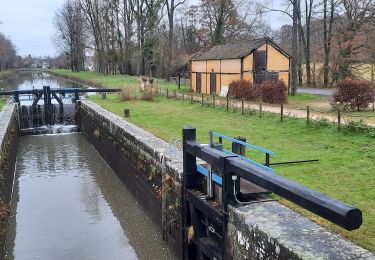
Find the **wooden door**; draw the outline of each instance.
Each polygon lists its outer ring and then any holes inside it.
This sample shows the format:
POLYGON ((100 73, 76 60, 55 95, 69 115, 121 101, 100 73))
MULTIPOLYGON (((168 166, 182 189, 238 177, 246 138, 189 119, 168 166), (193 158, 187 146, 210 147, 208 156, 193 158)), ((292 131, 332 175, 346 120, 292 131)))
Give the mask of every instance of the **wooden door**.
POLYGON ((210 76, 210 93, 211 95, 215 93, 216 95, 216 73, 211 73, 210 76))
POLYGON ((201 77, 201 73, 196 73, 196 92, 200 93, 201 91, 201 80, 202 82, 201 77))

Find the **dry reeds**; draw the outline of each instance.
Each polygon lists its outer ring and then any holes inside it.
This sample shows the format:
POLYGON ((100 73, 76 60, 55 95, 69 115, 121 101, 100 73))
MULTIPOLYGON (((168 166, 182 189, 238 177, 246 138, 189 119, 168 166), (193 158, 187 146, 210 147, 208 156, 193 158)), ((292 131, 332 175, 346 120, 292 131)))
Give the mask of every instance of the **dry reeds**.
POLYGON ((135 98, 135 90, 134 86, 128 86, 123 88, 122 88, 120 93, 119 96, 120 101, 125 102, 125 101, 129 101, 135 98))
POLYGON ((141 100, 148 101, 154 101, 156 95, 156 91, 154 87, 151 85, 147 85, 147 87, 146 85, 141 93, 141 100))

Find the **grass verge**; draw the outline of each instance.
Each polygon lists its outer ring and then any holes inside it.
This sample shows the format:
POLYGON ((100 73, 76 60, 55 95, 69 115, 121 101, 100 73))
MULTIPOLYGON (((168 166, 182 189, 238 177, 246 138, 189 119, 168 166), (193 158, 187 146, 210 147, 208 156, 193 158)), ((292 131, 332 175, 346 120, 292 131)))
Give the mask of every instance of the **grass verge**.
MULTIPOLYGON (((89 71, 73 72, 71 70, 61 69, 51 69, 50 72, 56 75, 64 77, 70 79, 86 83, 86 84, 112 88, 120 88, 137 85, 141 82, 141 77, 137 76, 121 75, 102 75, 104 74, 89 71)), ((154 85, 163 89, 168 89, 172 91, 178 90, 178 86, 175 84, 162 79, 154 79, 154 85)), ((187 91, 189 87, 185 85, 181 85, 181 91, 187 91)))
MULTIPOLYGON (((197 136, 200 141, 207 143, 208 139, 208 131, 212 129, 232 137, 241 136, 247 137, 248 142, 270 149, 278 153, 270 162, 311 159, 319 159, 319 163, 314 163, 274 167, 278 174, 359 208, 363 211, 363 224, 360 229, 349 232, 322 219, 292 204, 282 200, 283 203, 315 221, 351 240, 356 244, 375 252, 375 180, 374 176, 375 146, 375 138, 362 134, 338 133, 334 127, 320 126, 312 123, 312 127, 307 126, 304 120, 288 118, 281 124, 278 116, 267 114, 264 119, 250 114, 244 116, 239 113, 227 112, 221 108, 203 107, 197 104, 193 105, 188 102, 168 100, 163 97, 158 97, 155 102, 137 101, 119 102, 117 95, 109 95, 106 100, 102 100, 97 95, 89 98, 111 112, 122 116, 124 107, 131 110, 131 116, 128 120, 165 140, 175 137, 181 138, 181 130, 183 126, 190 124, 197 128, 197 136)), ((259 160, 263 160, 263 156, 248 152, 247 156, 259 160)))

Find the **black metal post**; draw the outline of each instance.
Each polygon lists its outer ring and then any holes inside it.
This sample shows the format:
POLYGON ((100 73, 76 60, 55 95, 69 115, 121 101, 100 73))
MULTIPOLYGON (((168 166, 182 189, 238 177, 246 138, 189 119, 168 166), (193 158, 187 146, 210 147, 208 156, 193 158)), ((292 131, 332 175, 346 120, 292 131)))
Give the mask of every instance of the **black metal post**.
POLYGON ((265 166, 269 167, 270 165, 270 154, 268 153, 266 153, 265 166))
POLYGON ((284 107, 282 102, 281 105, 280 109, 282 110, 280 110, 281 116, 280 114, 281 117, 280 119, 282 123, 283 121, 284 107))
POLYGON ((196 141, 196 129, 191 126, 184 127, 182 132, 183 146, 183 193, 182 197, 183 201, 183 233, 183 259, 189 259, 188 234, 187 236, 188 230, 187 231, 188 222, 189 206, 186 197, 186 193, 187 189, 194 187, 195 182, 194 177, 196 173, 196 157, 186 151, 186 145, 187 141, 196 141))
POLYGON ((227 94, 226 101, 226 111, 229 111, 229 97, 227 94))

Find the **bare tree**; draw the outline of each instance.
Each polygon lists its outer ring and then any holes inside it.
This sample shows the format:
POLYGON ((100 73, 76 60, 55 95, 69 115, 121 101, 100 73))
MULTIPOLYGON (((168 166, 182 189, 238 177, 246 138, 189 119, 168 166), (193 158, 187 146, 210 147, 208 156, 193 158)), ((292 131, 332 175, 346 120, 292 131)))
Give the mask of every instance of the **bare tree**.
POLYGON ((85 22, 81 9, 77 1, 73 0, 68 0, 55 14, 54 22, 55 26, 57 32, 55 41, 63 52, 65 52, 67 56, 70 61, 71 71, 79 71, 84 68, 85 52, 85 46, 83 26, 85 22))
POLYGON ((374 29, 367 25, 375 21, 375 2, 372 0, 341 0, 341 3, 343 15, 340 21, 342 25, 340 28, 337 39, 339 48, 339 59, 338 70, 335 75, 335 80, 347 77, 352 76, 352 67, 357 59, 357 56, 366 44, 368 31, 374 29))
POLYGON ((168 48, 169 50, 167 60, 167 71, 168 69, 167 75, 167 79, 170 75, 171 77, 172 67, 172 61, 174 48, 173 48, 174 28, 175 9, 186 2, 186 0, 176 0, 178 1, 172 0, 165 0, 165 4, 167 9, 168 23, 169 27, 168 34, 168 48))

